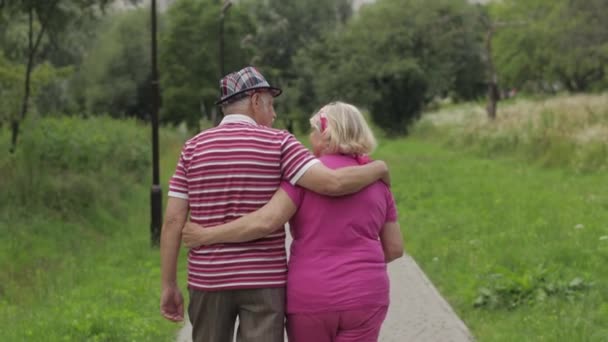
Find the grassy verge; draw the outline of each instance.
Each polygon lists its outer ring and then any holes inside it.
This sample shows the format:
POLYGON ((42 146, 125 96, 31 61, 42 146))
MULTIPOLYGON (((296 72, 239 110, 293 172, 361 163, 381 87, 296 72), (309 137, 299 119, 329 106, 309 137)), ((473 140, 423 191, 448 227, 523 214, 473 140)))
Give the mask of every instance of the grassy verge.
POLYGON ((486 157, 509 156, 534 164, 553 167, 563 167, 582 173, 608 170, 608 94, 600 95, 574 95, 532 100, 523 98, 513 99, 500 104, 497 119, 493 121, 487 119, 483 105, 479 104, 469 104, 454 106, 431 113, 426 113, 413 129, 414 135, 455 147, 472 151, 478 155, 486 157))
POLYGON ((482 159, 465 152, 450 151, 426 140, 415 139, 383 142, 376 156, 388 161, 393 171, 393 189, 398 203, 407 251, 412 254, 480 341, 608 341, 608 193, 604 190, 608 175, 597 173, 578 175, 566 169, 546 169, 507 159, 482 159))
MULTIPOLYGON (((177 327, 163 320, 158 312, 159 285, 160 279, 158 250, 149 247, 149 129, 132 122, 120 122, 107 119, 84 120, 63 119, 40 122, 27 127, 17 154, 0 159, 3 192, 0 196, 0 317, 0 341, 170 341, 177 327)), ((162 134, 163 179, 167 179, 169 170, 174 168, 181 140, 173 134, 162 134)), ((0 136, 0 149, 7 151, 8 133, 4 130, 0 136)))

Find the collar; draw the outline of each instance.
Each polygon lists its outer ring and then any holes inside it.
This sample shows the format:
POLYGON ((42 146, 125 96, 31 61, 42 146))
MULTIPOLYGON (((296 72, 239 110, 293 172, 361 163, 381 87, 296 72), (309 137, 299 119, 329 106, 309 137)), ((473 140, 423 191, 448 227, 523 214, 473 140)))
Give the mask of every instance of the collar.
POLYGON ((231 114, 224 116, 224 117, 221 122, 220 125, 232 123, 238 123, 249 124, 257 126, 257 123, 250 117, 246 115, 242 114, 231 114))

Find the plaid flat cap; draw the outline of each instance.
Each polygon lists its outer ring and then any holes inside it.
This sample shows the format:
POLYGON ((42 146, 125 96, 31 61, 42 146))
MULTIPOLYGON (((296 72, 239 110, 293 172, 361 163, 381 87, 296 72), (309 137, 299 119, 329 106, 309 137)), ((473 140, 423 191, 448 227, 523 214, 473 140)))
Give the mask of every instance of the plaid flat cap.
POLYGON ((236 72, 230 73, 220 80, 220 84, 221 98, 215 103, 218 104, 235 101, 244 97, 247 96, 247 92, 253 90, 267 90, 275 97, 279 96, 282 92, 282 90, 278 88, 270 86, 269 84, 260 72, 255 68, 250 66, 242 69, 236 72))

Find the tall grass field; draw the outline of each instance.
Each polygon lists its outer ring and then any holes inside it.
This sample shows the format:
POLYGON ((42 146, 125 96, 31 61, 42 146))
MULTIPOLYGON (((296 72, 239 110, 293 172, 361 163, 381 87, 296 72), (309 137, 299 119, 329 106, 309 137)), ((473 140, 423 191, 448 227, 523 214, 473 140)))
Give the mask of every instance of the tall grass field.
POLYGON ((457 106, 424 115, 414 128, 415 135, 451 146, 472 151, 484 157, 511 156, 535 165, 569 168, 579 173, 608 171, 608 92, 600 95, 565 95, 544 99, 515 98, 499 104, 499 109, 496 121, 488 119, 483 105, 472 103, 457 106))
MULTIPOLYGON (((406 139, 382 140, 374 157, 388 161, 407 252, 412 255, 480 341, 608 341, 608 182, 605 135, 598 133, 608 126, 606 95, 589 95, 535 100, 516 100, 502 105, 498 121, 486 121, 481 106, 473 104, 456 106, 425 115, 406 139)), ((150 171, 149 128, 132 121, 63 118, 38 120, 27 124, 16 155, 0 154, 0 341, 172 341, 179 326, 163 321, 158 311, 160 277, 158 250, 149 247, 149 195, 150 171)), ((184 137, 167 129, 162 135, 162 179, 166 182, 173 169, 184 137)), ((6 128, 0 134, 0 149, 7 152, 9 137, 6 128)), ((185 275, 182 260, 180 282, 184 286, 185 275)))

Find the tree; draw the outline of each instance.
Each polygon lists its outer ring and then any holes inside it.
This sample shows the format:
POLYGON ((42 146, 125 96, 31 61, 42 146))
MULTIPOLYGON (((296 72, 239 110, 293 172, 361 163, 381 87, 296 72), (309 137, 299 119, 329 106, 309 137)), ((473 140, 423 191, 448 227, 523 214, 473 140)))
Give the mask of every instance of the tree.
POLYGON ((608 16, 608 7, 605 0, 557 0, 549 2, 540 0, 511 0, 491 5, 494 21, 525 23, 525 25, 510 25, 498 31, 496 37, 494 55, 500 76, 506 83, 515 86, 531 85, 534 90, 548 91, 563 88, 573 92, 588 91, 606 85, 606 71, 605 66, 608 62, 608 29, 604 19, 608 16))
POLYGON ((310 93, 312 89, 302 90, 310 84, 310 77, 303 77, 303 68, 299 63, 302 59, 294 60, 299 51, 305 49, 319 41, 323 35, 337 30, 345 24, 352 16, 352 5, 350 0, 310 0, 304 1, 259 0, 248 2, 256 25, 256 30, 250 42, 254 52, 253 64, 262 67, 270 81, 283 88, 284 92, 277 104, 277 109, 280 113, 279 119, 285 123, 288 129, 293 130, 294 121, 302 122, 306 120, 312 106, 306 102, 311 98, 310 93))
POLYGON ((486 110, 488 117, 492 120, 496 119, 497 106, 500 99, 500 94, 498 80, 498 76, 494 60, 492 44, 494 39, 495 34, 498 28, 502 24, 492 22, 487 13, 483 13, 481 19, 485 28, 484 51, 484 57, 486 66, 487 82, 487 103, 486 110))
POLYGON ((22 101, 20 115, 12 119, 11 126, 12 130, 11 153, 16 148, 20 123, 27 115, 31 91, 31 79, 32 73, 36 66, 39 49, 44 38, 60 34, 69 22, 81 16, 95 16, 112 0, 51 0, 47 1, 27 0, 16 0, 2 4, 4 13, 10 13, 12 20, 25 20, 27 24, 27 46, 25 50, 24 91, 22 95, 22 101))
MULTIPOLYGON (((169 9, 164 18, 164 25, 160 39, 160 71, 163 102, 161 117, 162 122, 174 124, 185 122, 191 127, 196 127, 203 114, 211 119, 219 93, 219 79, 224 75, 220 75, 218 30, 221 5, 219 0, 178 0, 169 9)), ((246 46, 246 42, 253 27, 246 8, 241 4, 234 4, 224 18, 225 54, 226 71, 234 71, 246 66, 251 59, 251 50, 246 46)))
POLYGON ((72 89, 77 95, 78 100, 89 114, 105 113, 115 117, 134 116, 144 119, 149 113, 149 90, 148 86, 150 78, 149 11, 141 8, 126 11, 113 13, 100 23, 96 38, 82 63, 72 84, 72 89))
POLYGON ((297 1, 267 0, 248 3, 251 7, 256 25, 256 31, 252 41, 255 51, 254 64, 265 66, 272 69, 271 77, 278 78, 293 78, 297 73, 296 68, 292 69, 292 58, 300 48, 304 47, 308 44, 317 40, 326 32, 334 31, 338 25, 346 22, 351 17, 351 0, 319 0, 297 1))
POLYGON ((457 97, 470 98, 479 95, 483 85, 483 73, 471 71, 471 66, 481 66, 481 42, 477 8, 464 1, 442 0, 429 1, 417 0, 386 0, 362 8, 361 12, 338 33, 328 35, 320 46, 311 46, 308 52, 298 56, 299 65, 307 65, 307 75, 313 75, 314 91, 322 103, 336 99, 343 99, 368 108, 375 122, 392 134, 406 133, 409 124, 418 117, 424 105, 434 98, 452 94, 457 97))
POLYGON ((4 56, 0 54, 0 94, 3 94, 0 97, 0 123, 13 120, 11 119, 19 109, 19 103, 18 101, 21 97, 22 88, 16 85, 20 85, 20 81, 23 73, 22 68, 9 62, 4 56))
MULTIPOLYGON (((0 94, 3 94, 0 98, 0 123, 7 122, 14 122, 19 116, 19 112, 22 108, 23 88, 21 83, 25 67, 24 65, 11 62, 0 52, 0 94)), ((61 68, 55 68, 50 63, 46 62, 39 65, 32 73, 30 79, 30 94, 34 97, 38 94, 41 89, 51 83, 53 80, 64 79, 69 76, 71 72, 71 68, 67 67, 61 68)))

